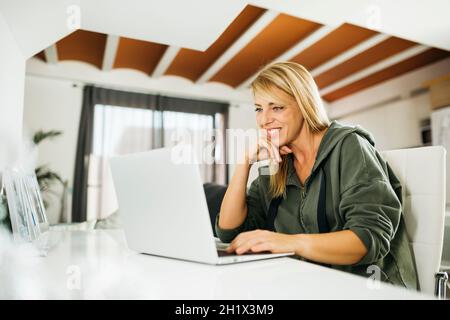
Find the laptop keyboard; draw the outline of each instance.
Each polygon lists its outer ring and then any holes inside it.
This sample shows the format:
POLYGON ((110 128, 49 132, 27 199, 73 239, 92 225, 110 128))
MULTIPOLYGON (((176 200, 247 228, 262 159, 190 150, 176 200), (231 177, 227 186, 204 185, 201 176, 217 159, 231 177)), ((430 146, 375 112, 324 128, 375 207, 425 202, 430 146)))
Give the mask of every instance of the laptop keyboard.
MULTIPOLYGON (((221 250, 217 250, 218 256, 221 257, 232 256, 236 256, 237 254, 233 252, 234 253, 229 253, 225 251, 221 250)), ((262 254, 266 254, 271 253, 270 251, 258 252, 251 252, 249 251, 245 253, 242 255, 247 255, 262 254)))

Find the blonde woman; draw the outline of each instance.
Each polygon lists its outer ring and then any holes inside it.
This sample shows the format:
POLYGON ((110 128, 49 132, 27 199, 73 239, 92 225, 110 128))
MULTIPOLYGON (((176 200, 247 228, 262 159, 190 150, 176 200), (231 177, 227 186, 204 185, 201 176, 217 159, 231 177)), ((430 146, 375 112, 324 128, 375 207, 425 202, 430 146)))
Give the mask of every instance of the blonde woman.
POLYGON ((274 253, 293 252, 300 258, 356 274, 368 277, 378 268, 381 280, 409 288, 418 289, 418 282, 413 255, 409 245, 402 213, 400 183, 374 146, 374 142, 370 134, 359 127, 344 126, 328 119, 312 76, 301 65, 291 62, 278 62, 266 66, 252 83, 257 123, 260 129, 267 132, 266 138, 261 139, 256 147, 246 152, 243 163, 238 164, 223 200, 216 222, 216 232, 222 241, 231 243, 227 251, 238 253, 270 251, 274 253), (246 187, 250 168, 253 162, 268 159, 280 165, 274 175, 259 175, 247 192, 246 187))

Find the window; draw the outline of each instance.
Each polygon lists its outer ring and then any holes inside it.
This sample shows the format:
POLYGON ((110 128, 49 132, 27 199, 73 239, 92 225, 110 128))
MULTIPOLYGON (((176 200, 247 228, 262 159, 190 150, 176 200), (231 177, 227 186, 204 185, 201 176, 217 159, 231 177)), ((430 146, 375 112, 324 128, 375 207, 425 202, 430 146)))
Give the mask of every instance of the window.
POLYGON ((200 161, 199 167, 203 182, 214 182, 224 184, 226 180, 226 174, 225 165, 220 163, 219 159, 223 159, 223 139, 218 138, 217 132, 225 131, 223 115, 219 113, 212 115, 170 111, 162 111, 96 104, 94 110, 93 144, 88 177, 88 187, 87 220, 105 218, 115 211, 118 207, 111 174, 107 159, 112 156, 144 151, 162 147, 171 147, 179 143, 191 143, 197 151, 197 158, 202 159, 204 153, 211 152, 211 157, 215 162, 210 164, 200 161))
POLYGON ((107 158, 111 156, 173 146, 182 139, 186 139, 201 151, 211 154, 212 161, 200 164, 201 173, 204 182, 213 182, 225 184, 227 180, 225 137, 226 119, 228 104, 222 103, 171 97, 85 86, 83 90, 83 102, 78 137, 74 179, 74 186, 72 206, 72 222, 78 222, 106 217, 117 209, 117 203, 107 158))

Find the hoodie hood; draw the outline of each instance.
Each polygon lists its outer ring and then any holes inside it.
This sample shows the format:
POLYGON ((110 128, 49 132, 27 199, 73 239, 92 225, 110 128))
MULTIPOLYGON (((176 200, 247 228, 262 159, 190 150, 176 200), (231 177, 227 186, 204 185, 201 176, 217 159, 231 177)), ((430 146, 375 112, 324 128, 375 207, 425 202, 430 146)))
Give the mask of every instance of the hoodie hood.
POLYGON ((350 134, 355 133, 367 140, 372 146, 375 146, 375 142, 372 134, 362 128, 358 125, 354 126, 347 126, 340 123, 336 121, 332 121, 320 144, 315 164, 312 171, 314 172, 320 165, 328 156, 332 152, 336 145, 350 134))

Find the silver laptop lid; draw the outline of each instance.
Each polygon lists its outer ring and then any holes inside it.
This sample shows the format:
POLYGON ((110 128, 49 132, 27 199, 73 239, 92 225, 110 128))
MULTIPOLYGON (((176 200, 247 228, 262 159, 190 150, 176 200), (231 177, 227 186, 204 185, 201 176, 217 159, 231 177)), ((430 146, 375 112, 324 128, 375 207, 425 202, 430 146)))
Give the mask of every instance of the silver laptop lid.
POLYGON ((122 222, 126 238, 129 248, 138 252, 209 263, 217 263, 217 254, 205 196, 197 162, 193 156, 192 148, 188 144, 171 148, 165 148, 110 158, 110 164, 122 222))

